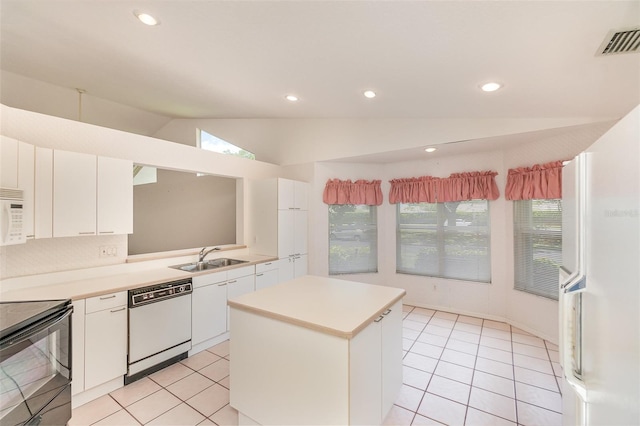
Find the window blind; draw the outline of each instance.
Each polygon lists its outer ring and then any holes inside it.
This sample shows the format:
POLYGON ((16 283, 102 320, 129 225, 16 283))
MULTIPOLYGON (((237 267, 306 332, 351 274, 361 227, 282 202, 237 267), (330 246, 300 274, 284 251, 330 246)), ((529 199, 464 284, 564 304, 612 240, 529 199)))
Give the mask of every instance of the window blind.
POLYGON ((562 204, 560 199, 535 200, 514 201, 514 288, 526 292, 553 299, 558 300, 558 290, 559 268, 562 261, 562 204))
POLYGON ((341 205, 329 205, 329 275, 364 273, 370 273, 377 272, 377 213, 376 206, 343 204, 341 205))
POLYGON ((398 203, 397 208, 397 252, 396 271, 402 273, 483 282, 491 282, 489 206, 486 199, 441 203, 398 203))

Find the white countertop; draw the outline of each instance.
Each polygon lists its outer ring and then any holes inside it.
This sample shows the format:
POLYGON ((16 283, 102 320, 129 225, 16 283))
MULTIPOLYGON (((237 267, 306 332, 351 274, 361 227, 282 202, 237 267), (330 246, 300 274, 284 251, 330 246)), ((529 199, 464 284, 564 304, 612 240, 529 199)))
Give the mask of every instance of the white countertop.
POLYGON ((344 338, 351 338, 406 294, 405 289, 374 285, 332 278, 313 276, 305 276, 229 300, 229 306, 267 317, 280 320, 344 338))
MULTIPOLYGON (((247 263, 204 271, 192 273, 164 266, 118 273, 116 268, 105 268, 108 273, 96 275, 92 270, 87 278, 77 279, 78 271, 73 271, 73 278, 54 283, 48 283, 44 285, 16 286, 9 290, 0 292, 0 301, 40 300, 59 299, 68 299, 77 300, 140 287, 217 272, 243 267, 276 260, 276 257, 252 254, 233 255, 233 258, 247 261, 247 263)), ((29 281, 33 281, 35 276, 28 277, 29 281)), ((43 276, 43 282, 47 281, 43 276)))

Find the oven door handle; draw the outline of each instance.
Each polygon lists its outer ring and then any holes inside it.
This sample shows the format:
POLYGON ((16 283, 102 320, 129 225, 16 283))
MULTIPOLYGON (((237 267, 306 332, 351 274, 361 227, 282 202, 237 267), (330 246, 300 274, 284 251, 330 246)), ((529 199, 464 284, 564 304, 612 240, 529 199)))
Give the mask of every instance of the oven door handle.
POLYGON ((1 343, 3 348, 6 345, 12 345, 20 343, 24 341, 32 336, 37 334, 47 329, 55 326, 64 320, 72 314, 73 310, 73 306, 69 305, 65 310, 50 317, 43 323, 38 323, 26 329, 12 339, 1 343))

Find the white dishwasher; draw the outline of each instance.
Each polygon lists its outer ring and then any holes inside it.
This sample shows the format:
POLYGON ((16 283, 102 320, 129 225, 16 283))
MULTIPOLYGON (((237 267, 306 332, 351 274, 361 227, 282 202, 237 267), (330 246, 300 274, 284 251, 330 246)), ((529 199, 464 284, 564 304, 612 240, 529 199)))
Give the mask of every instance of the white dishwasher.
POLYGON ((129 323, 128 368, 125 378, 125 385, 130 383, 180 360, 186 358, 188 352, 191 348, 191 326, 192 280, 189 278, 131 290, 128 293, 129 323))

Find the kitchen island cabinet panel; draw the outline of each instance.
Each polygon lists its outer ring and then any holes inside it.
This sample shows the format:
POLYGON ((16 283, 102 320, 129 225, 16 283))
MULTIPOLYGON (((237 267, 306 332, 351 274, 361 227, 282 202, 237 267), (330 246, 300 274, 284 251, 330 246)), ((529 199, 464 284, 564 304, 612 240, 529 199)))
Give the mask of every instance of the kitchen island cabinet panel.
POLYGON ((231 321, 233 325, 230 346, 232 361, 230 365, 230 405, 261 424, 306 425, 312 420, 314 424, 325 425, 345 424, 349 411, 349 397, 348 390, 349 376, 347 359, 349 355, 348 340, 235 309, 231 309, 231 321))
POLYGON ((302 425, 307 424, 380 424, 395 401, 402 383, 401 300, 406 291, 400 289, 307 275, 260 291, 229 300, 231 311, 230 349, 231 355, 231 406, 240 412, 240 420, 262 424, 302 425))

